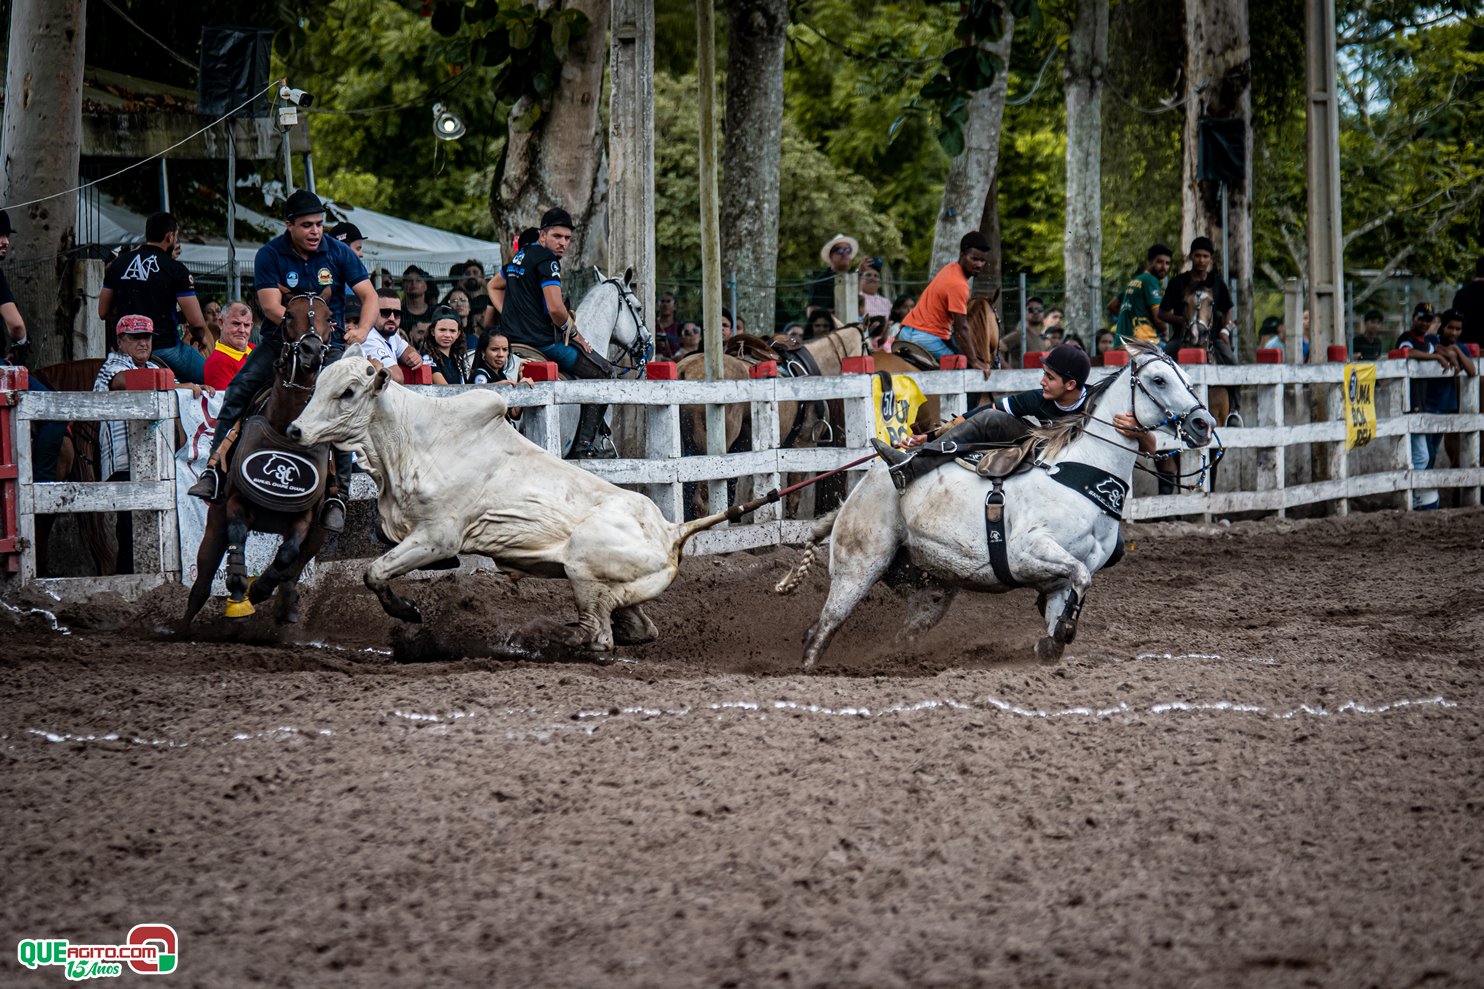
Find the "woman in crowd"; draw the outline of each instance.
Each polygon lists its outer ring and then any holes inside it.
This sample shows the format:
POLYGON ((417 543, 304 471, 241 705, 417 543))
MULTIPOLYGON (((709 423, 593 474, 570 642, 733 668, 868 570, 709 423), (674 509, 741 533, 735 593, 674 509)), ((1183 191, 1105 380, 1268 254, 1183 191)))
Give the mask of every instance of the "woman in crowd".
POLYGON ((1103 355, 1109 351, 1115 349, 1115 340, 1113 332, 1107 329, 1099 330, 1095 340, 1094 366, 1103 366, 1103 355))
POLYGON ((436 292, 430 282, 428 274, 416 265, 409 265, 404 271, 402 282, 403 306, 402 329, 407 333, 415 322, 427 322, 436 297, 436 292))
POLYGON ((859 273, 859 313, 863 321, 872 316, 882 317, 883 321, 889 319, 892 311, 892 304, 886 297, 880 294, 882 283, 882 272, 875 259, 867 259, 861 266, 859 273))
POLYGON ((826 336, 834 331, 837 327, 832 312, 825 309, 816 309, 810 316, 804 332, 804 340, 814 339, 826 336))
POLYGON ((441 306, 453 311, 458 318, 466 339, 466 345, 471 353, 476 352, 480 329, 477 320, 473 315, 470 297, 463 287, 455 286, 443 298, 441 306))
POLYGON ((488 329, 481 333, 469 381, 474 384, 515 384, 519 379, 521 359, 512 353, 508 337, 498 330, 488 329))
POLYGON ((427 362, 433 367, 433 384, 469 384, 473 361, 459 319, 451 309, 440 306, 433 313, 433 320, 426 347, 422 352, 427 362))

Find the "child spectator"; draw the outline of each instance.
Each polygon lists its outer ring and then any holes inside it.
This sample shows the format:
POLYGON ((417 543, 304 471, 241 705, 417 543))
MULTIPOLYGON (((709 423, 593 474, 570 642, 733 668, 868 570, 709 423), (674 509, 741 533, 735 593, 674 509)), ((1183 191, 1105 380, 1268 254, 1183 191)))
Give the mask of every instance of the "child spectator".
POLYGON ((1363 331, 1355 340, 1355 357, 1360 360, 1378 360, 1386 355, 1387 349, 1381 334, 1383 315, 1379 310, 1371 309, 1365 313, 1363 320, 1363 331))
POLYGON ((460 320, 453 310, 440 307, 433 312, 433 321, 427 342, 427 349, 423 351, 424 361, 433 368, 433 383, 441 385, 469 384, 472 361, 460 320))
POLYGON ((456 286, 445 295, 439 306, 452 311, 456 315, 466 339, 465 350, 471 354, 477 346, 479 327, 472 310, 472 303, 469 295, 464 288, 456 286))

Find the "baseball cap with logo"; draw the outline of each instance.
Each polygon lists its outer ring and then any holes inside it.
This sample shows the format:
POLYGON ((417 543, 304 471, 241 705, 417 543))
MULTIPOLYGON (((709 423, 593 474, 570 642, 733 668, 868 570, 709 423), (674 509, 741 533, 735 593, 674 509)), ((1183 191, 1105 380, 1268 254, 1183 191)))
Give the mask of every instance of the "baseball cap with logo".
POLYGON ((1435 312, 1433 304, 1429 302, 1420 302, 1414 307, 1413 318, 1426 318, 1431 319, 1435 312))
POLYGON ((154 330, 152 318, 144 315, 132 314, 120 317, 115 328, 116 335, 153 335, 154 330))

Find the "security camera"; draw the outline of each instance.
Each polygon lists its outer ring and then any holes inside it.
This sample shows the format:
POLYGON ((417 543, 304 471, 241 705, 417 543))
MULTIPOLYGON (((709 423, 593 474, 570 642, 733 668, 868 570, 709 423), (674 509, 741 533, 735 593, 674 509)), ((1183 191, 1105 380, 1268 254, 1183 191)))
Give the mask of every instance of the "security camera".
POLYGON ((301 89, 284 86, 279 89, 279 97, 300 107, 307 108, 313 104, 313 95, 301 89))

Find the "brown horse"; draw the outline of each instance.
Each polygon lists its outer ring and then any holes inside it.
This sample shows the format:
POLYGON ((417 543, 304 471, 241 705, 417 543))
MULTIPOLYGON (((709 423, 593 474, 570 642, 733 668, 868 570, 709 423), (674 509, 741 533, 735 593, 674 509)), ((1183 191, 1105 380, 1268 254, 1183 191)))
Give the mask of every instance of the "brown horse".
POLYGON ((228 561, 226 618, 243 620, 255 611, 254 606, 279 592, 278 620, 282 623, 296 622, 299 595, 296 585, 305 567, 323 546, 327 533, 317 522, 326 491, 330 457, 326 446, 305 450, 284 437, 284 430, 301 414, 310 399, 331 330, 327 290, 321 295, 295 294, 281 286, 286 309, 274 382, 262 413, 243 418, 231 469, 226 471, 224 496, 210 506, 197 558, 197 575, 181 625, 188 626, 205 602, 224 554, 228 561), (245 567, 245 545, 249 531, 276 533, 284 537, 273 562, 259 577, 250 580, 245 567))

